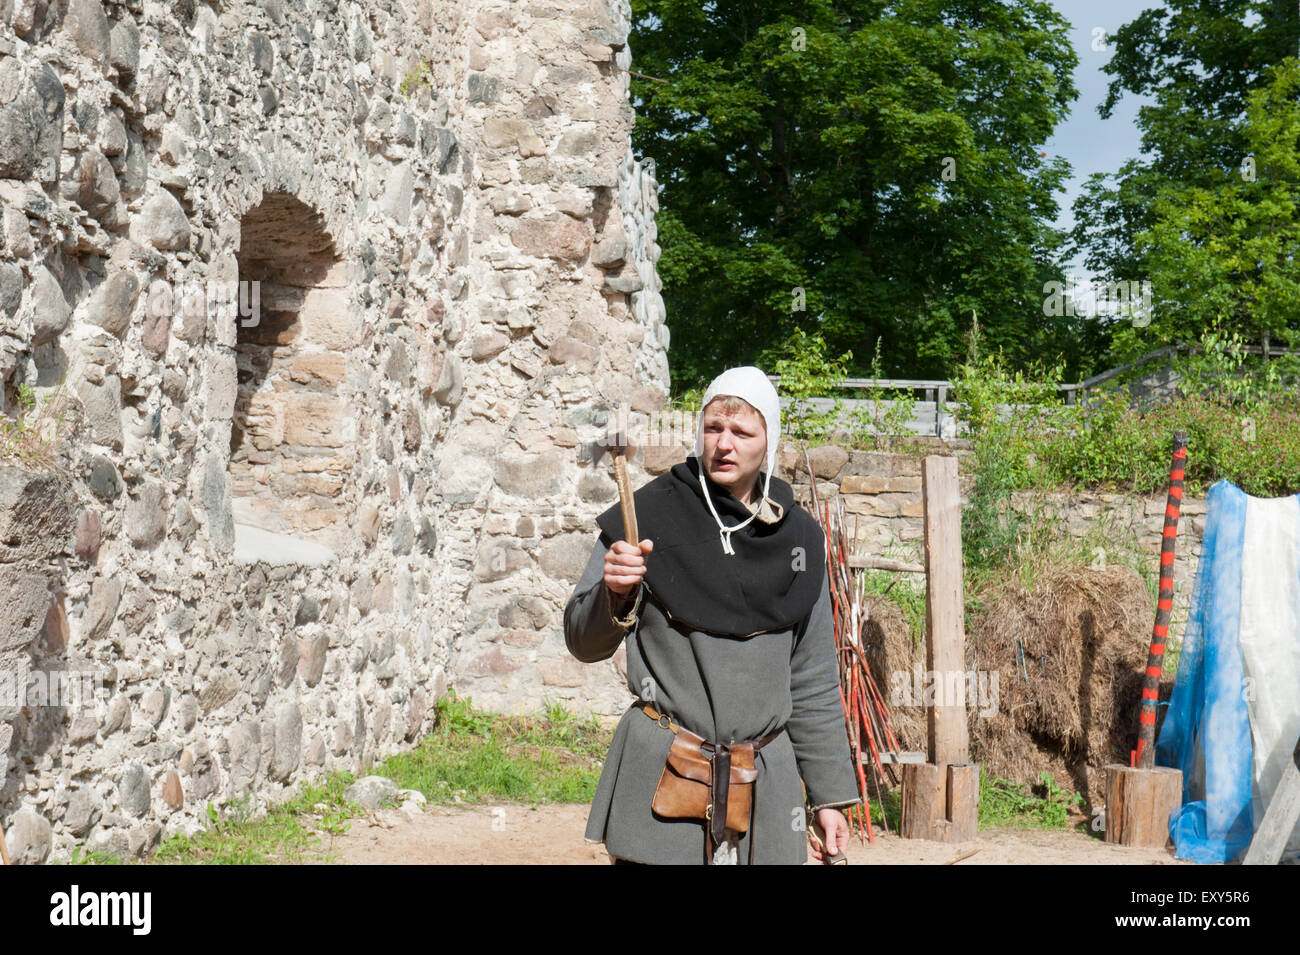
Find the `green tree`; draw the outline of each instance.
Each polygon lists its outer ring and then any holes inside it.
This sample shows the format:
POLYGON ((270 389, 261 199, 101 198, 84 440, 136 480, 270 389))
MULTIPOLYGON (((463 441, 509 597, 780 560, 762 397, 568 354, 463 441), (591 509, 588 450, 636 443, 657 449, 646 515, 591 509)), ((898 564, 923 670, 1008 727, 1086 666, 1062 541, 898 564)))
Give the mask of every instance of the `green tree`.
POLYGON ((1243 168, 1238 161, 1220 170, 1212 186, 1172 184, 1155 196, 1153 226, 1136 236, 1135 250, 1148 264, 1156 303, 1150 327, 1124 327, 1116 334, 1116 352, 1127 357, 1164 344, 1196 341, 1210 327, 1267 346, 1289 342, 1300 328, 1295 302, 1300 301, 1300 94, 1300 63, 1292 56, 1265 74, 1268 84, 1250 92, 1242 134, 1248 164, 1243 168))
POLYGON ((880 338, 886 374, 942 377, 963 353, 962 331, 976 309, 990 342, 1019 362, 1047 350, 1071 352, 1079 331, 1077 320, 1042 316, 1043 283, 1058 278, 1062 237, 1050 227, 1068 164, 1038 152, 1076 95, 1070 76, 1077 61, 1062 17, 1044 0, 899 0, 703 3, 692 0, 634 0, 631 45, 636 70, 662 81, 633 77, 631 90, 638 117, 633 141, 638 153, 654 157, 661 189, 659 267, 674 345, 674 379, 679 389, 705 380, 727 365, 750 362, 799 327, 825 340, 829 353, 863 355, 849 371, 861 375, 880 338))
POLYGON ((1127 161, 1114 175, 1095 174, 1089 178, 1074 206, 1076 227, 1072 235, 1072 250, 1084 251, 1087 268, 1109 278, 1137 280, 1148 276, 1152 245, 1138 246, 1137 236, 1153 229, 1159 216, 1156 202, 1177 203, 1174 191, 1181 188, 1218 188, 1226 171, 1237 168, 1249 152, 1244 125, 1248 95, 1268 82, 1268 69, 1295 52, 1300 44, 1300 7, 1292 0, 1164 0, 1164 6, 1145 10, 1109 38, 1115 52, 1104 68, 1113 78, 1098 114, 1107 119, 1124 93, 1151 96, 1155 102, 1138 110, 1144 158, 1127 161))

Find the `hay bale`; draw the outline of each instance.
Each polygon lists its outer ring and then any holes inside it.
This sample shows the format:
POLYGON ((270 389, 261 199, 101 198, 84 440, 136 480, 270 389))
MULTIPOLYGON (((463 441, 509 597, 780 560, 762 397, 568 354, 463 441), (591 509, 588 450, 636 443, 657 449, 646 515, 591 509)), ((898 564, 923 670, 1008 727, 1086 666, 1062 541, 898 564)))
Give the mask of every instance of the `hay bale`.
POLYGON ((863 627, 864 651, 878 686, 888 705, 891 725, 902 749, 926 751, 927 742, 925 710, 920 706, 906 704, 912 695, 904 691, 909 687, 914 664, 918 662, 924 667, 924 644, 920 641, 914 644, 908 621, 901 609, 887 598, 868 596, 863 601, 868 618, 863 627))
MULTIPOLYGON (((1018 782, 1037 783, 1040 771, 1052 774, 1057 784, 1080 791, 1093 806, 1104 801, 1104 764, 1126 761, 1135 741, 1142 682, 1154 612, 1146 585, 1138 572, 1126 567, 1064 568, 1040 581, 1033 593, 1014 586, 989 604, 973 620, 967 639, 967 667, 997 675, 995 713, 984 717, 975 705, 968 710, 972 758, 984 764, 988 772, 1018 782), (1023 650, 1023 664, 1017 673, 1017 642, 1023 650)), ((902 675, 925 667, 924 643, 913 645, 901 612, 886 601, 875 603, 868 627, 868 658, 890 706, 891 721, 904 749, 926 749, 925 709, 921 706, 897 705, 901 694, 890 691, 906 682, 902 675)))
POLYGON ((1128 750, 1134 745, 1143 678, 1154 611, 1146 584, 1137 572, 1127 567, 1063 569, 1043 579, 1032 594, 1016 587, 988 605, 973 621, 967 647, 974 667, 999 673, 998 712, 989 719, 974 715, 970 724, 973 753, 991 773, 1021 782, 1037 782, 1039 772, 1051 773, 1058 783, 1079 790, 1092 805, 1104 801, 1105 764, 1128 761, 1128 750), (1022 650, 1023 663, 1017 675, 1017 641, 1022 650))

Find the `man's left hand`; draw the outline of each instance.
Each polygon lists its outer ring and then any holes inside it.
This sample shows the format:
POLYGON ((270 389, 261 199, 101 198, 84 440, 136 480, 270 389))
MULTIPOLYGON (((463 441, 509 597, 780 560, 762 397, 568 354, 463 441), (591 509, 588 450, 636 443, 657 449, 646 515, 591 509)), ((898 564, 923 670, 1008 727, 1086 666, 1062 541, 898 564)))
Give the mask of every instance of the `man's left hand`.
MULTIPOLYGON (((846 817, 836 808, 824 808, 816 811, 815 818, 826 837, 826 847, 829 851, 830 859, 839 859, 846 851, 849 838, 849 827, 846 817)), ((820 841, 814 833, 810 833, 810 845, 813 857, 820 862, 827 862, 820 841)))

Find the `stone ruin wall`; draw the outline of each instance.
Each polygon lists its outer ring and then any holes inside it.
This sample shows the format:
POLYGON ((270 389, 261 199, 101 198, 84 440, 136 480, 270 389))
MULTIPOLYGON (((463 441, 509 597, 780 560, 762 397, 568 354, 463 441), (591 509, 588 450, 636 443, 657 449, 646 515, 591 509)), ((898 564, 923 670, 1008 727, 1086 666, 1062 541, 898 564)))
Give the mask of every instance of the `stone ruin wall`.
POLYGON ((594 435, 614 406, 654 412, 668 389, 665 314, 658 292, 654 173, 631 156, 626 0, 520 2, 0 0, 0 365, 6 412, 14 414, 20 385, 67 399, 67 453, 55 473, 0 467, 0 680, 20 673, 91 673, 101 685, 84 705, 10 707, 0 713, 0 817, 17 860, 66 859, 75 845, 129 856, 201 824, 207 803, 264 805, 327 770, 358 770, 419 738, 448 685, 497 709, 529 709, 557 696, 574 701, 617 682, 617 663, 583 669, 564 652, 561 610, 592 543, 591 517, 613 499, 613 484, 593 465, 594 435))

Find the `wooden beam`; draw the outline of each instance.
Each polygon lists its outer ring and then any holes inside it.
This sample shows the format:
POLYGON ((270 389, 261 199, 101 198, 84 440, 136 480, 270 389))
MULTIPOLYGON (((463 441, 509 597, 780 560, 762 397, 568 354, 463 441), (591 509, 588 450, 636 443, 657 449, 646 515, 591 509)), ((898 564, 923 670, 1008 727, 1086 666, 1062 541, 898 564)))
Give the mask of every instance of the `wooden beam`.
POLYGON ((915 573, 925 573, 925 567, 919 564, 910 563, 888 558, 860 555, 850 557, 848 563, 851 568, 884 570, 889 571, 915 573))
MULTIPOLYGON (((879 751, 879 762, 883 764, 921 764, 926 762, 926 753, 919 751, 879 751)), ((861 757, 861 763, 871 764, 874 760, 870 753, 864 753, 861 757)))
POLYGON ((948 842, 964 842, 974 840, 977 832, 980 777, 980 765, 968 764, 963 766, 947 765, 946 795, 947 803, 947 818, 950 824, 948 842))
POLYGON ((900 824, 901 837, 946 842, 949 826, 946 816, 946 774, 934 763, 904 764, 900 824))
POLYGON ((1300 741, 1298 741, 1291 757, 1284 765, 1281 779, 1270 800, 1262 820, 1253 837, 1243 861, 1245 865, 1277 865, 1300 818, 1300 741))
POLYGON ((964 608, 960 500, 957 458, 932 454, 923 459, 924 535, 927 617, 926 648, 927 666, 944 689, 934 705, 927 708, 927 739, 930 762, 942 767, 953 764, 964 765, 969 762, 964 653, 964 608))

